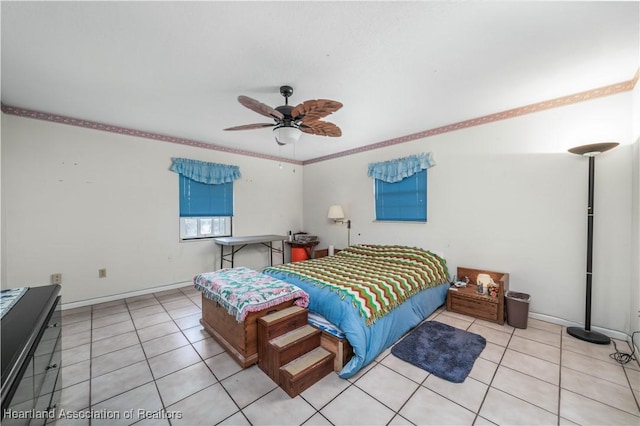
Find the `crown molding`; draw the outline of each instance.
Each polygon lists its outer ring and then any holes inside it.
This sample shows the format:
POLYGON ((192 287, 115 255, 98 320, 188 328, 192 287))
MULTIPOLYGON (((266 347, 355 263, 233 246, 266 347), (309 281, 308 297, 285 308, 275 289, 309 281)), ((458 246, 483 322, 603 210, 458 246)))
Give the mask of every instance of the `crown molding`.
POLYGON ((228 153, 290 163, 298 165, 302 165, 303 161, 289 159, 237 149, 222 146, 183 138, 165 135, 106 124, 93 121, 78 119, 70 117, 2 104, 0 109, 6 114, 46 121, 79 127, 124 135, 149 139, 212 150, 220 151, 228 153))
POLYGON ((639 68, 632 79, 622 82, 578 93, 528 105, 443 126, 396 138, 391 139, 354 149, 344 151, 333 154, 304 161, 303 165, 315 163, 386 147, 429 137, 458 130, 517 117, 581 102, 589 101, 598 98, 630 91, 637 85, 640 73, 639 68))
POLYGON ((211 144, 199 141, 116 126, 49 113, 1 104, 2 113, 102 131, 172 143, 235 154, 300 165, 307 165, 408 142, 458 130, 512 118, 600 98, 630 91, 637 85, 640 75, 640 67, 632 79, 625 81, 578 93, 532 104, 447 125, 367 145, 361 147, 303 161, 289 159, 211 144))

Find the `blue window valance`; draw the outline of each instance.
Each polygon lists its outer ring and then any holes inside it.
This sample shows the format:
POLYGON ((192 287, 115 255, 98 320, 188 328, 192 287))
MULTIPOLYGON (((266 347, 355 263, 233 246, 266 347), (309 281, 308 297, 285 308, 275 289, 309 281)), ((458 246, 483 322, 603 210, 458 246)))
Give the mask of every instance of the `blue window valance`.
POLYGON ((182 158, 172 158, 172 164, 170 170, 197 182, 208 184, 217 184, 230 183, 241 177, 239 166, 221 164, 182 158))
POLYGON ((422 153, 402 158, 375 163, 368 164, 368 176, 372 177, 379 180, 390 183, 398 182, 419 172, 435 165, 431 152, 427 153, 422 153))

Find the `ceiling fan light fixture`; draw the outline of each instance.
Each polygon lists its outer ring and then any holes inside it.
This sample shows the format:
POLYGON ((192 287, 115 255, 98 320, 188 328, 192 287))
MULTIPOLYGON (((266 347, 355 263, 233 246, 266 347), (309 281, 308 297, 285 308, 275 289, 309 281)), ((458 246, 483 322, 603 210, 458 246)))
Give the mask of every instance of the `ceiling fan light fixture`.
POLYGON ((291 126, 279 126, 274 129, 274 133, 276 142, 280 145, 284 145, 296 143, 300 138, 302 132, 299 128, 291 126))

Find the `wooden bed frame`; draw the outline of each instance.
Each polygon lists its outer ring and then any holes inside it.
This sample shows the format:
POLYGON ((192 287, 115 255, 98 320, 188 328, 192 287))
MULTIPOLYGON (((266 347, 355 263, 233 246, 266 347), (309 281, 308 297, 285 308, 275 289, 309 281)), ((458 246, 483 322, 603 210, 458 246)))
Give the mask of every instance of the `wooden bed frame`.
MULTIPOLYGON (((216 302, 209 299, 202 295, 202 317, 200 322, 205 329, 229 354, 243 369, 258 363, 257 319, 271 313, 279 311, 293 305, 294 301, 287 301, 263 311, 249 313, 244 322, 240 323, 222 307, 216 302)), ((340 371, 353 355, 353 350, 347 339, 342 339, 323 331, 321 337, 321 346, 335 354, 334 371, 340 371)))
POLYGON ((325 349, 335 354, 334 363, 334 371, 340 372, 345 364, 350 360, 353 355, 353 348, 346 339, 341 339, 325 331, 322 331, 321 338, 321 346, 325 349))

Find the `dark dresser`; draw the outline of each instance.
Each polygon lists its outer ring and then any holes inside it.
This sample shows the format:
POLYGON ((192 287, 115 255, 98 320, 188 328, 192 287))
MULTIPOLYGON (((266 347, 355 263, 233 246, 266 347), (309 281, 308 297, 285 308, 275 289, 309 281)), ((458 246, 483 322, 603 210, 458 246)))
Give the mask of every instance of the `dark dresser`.
POLYGON ((59 399, 61 384, 60 370, 61 364, 61 321, 59 285, 50 285, 39 287, 30 287, 4 315, 0 321, 1 331, 1 367, 2 425, 42 425, 55 422, 55 409, 59 399))

